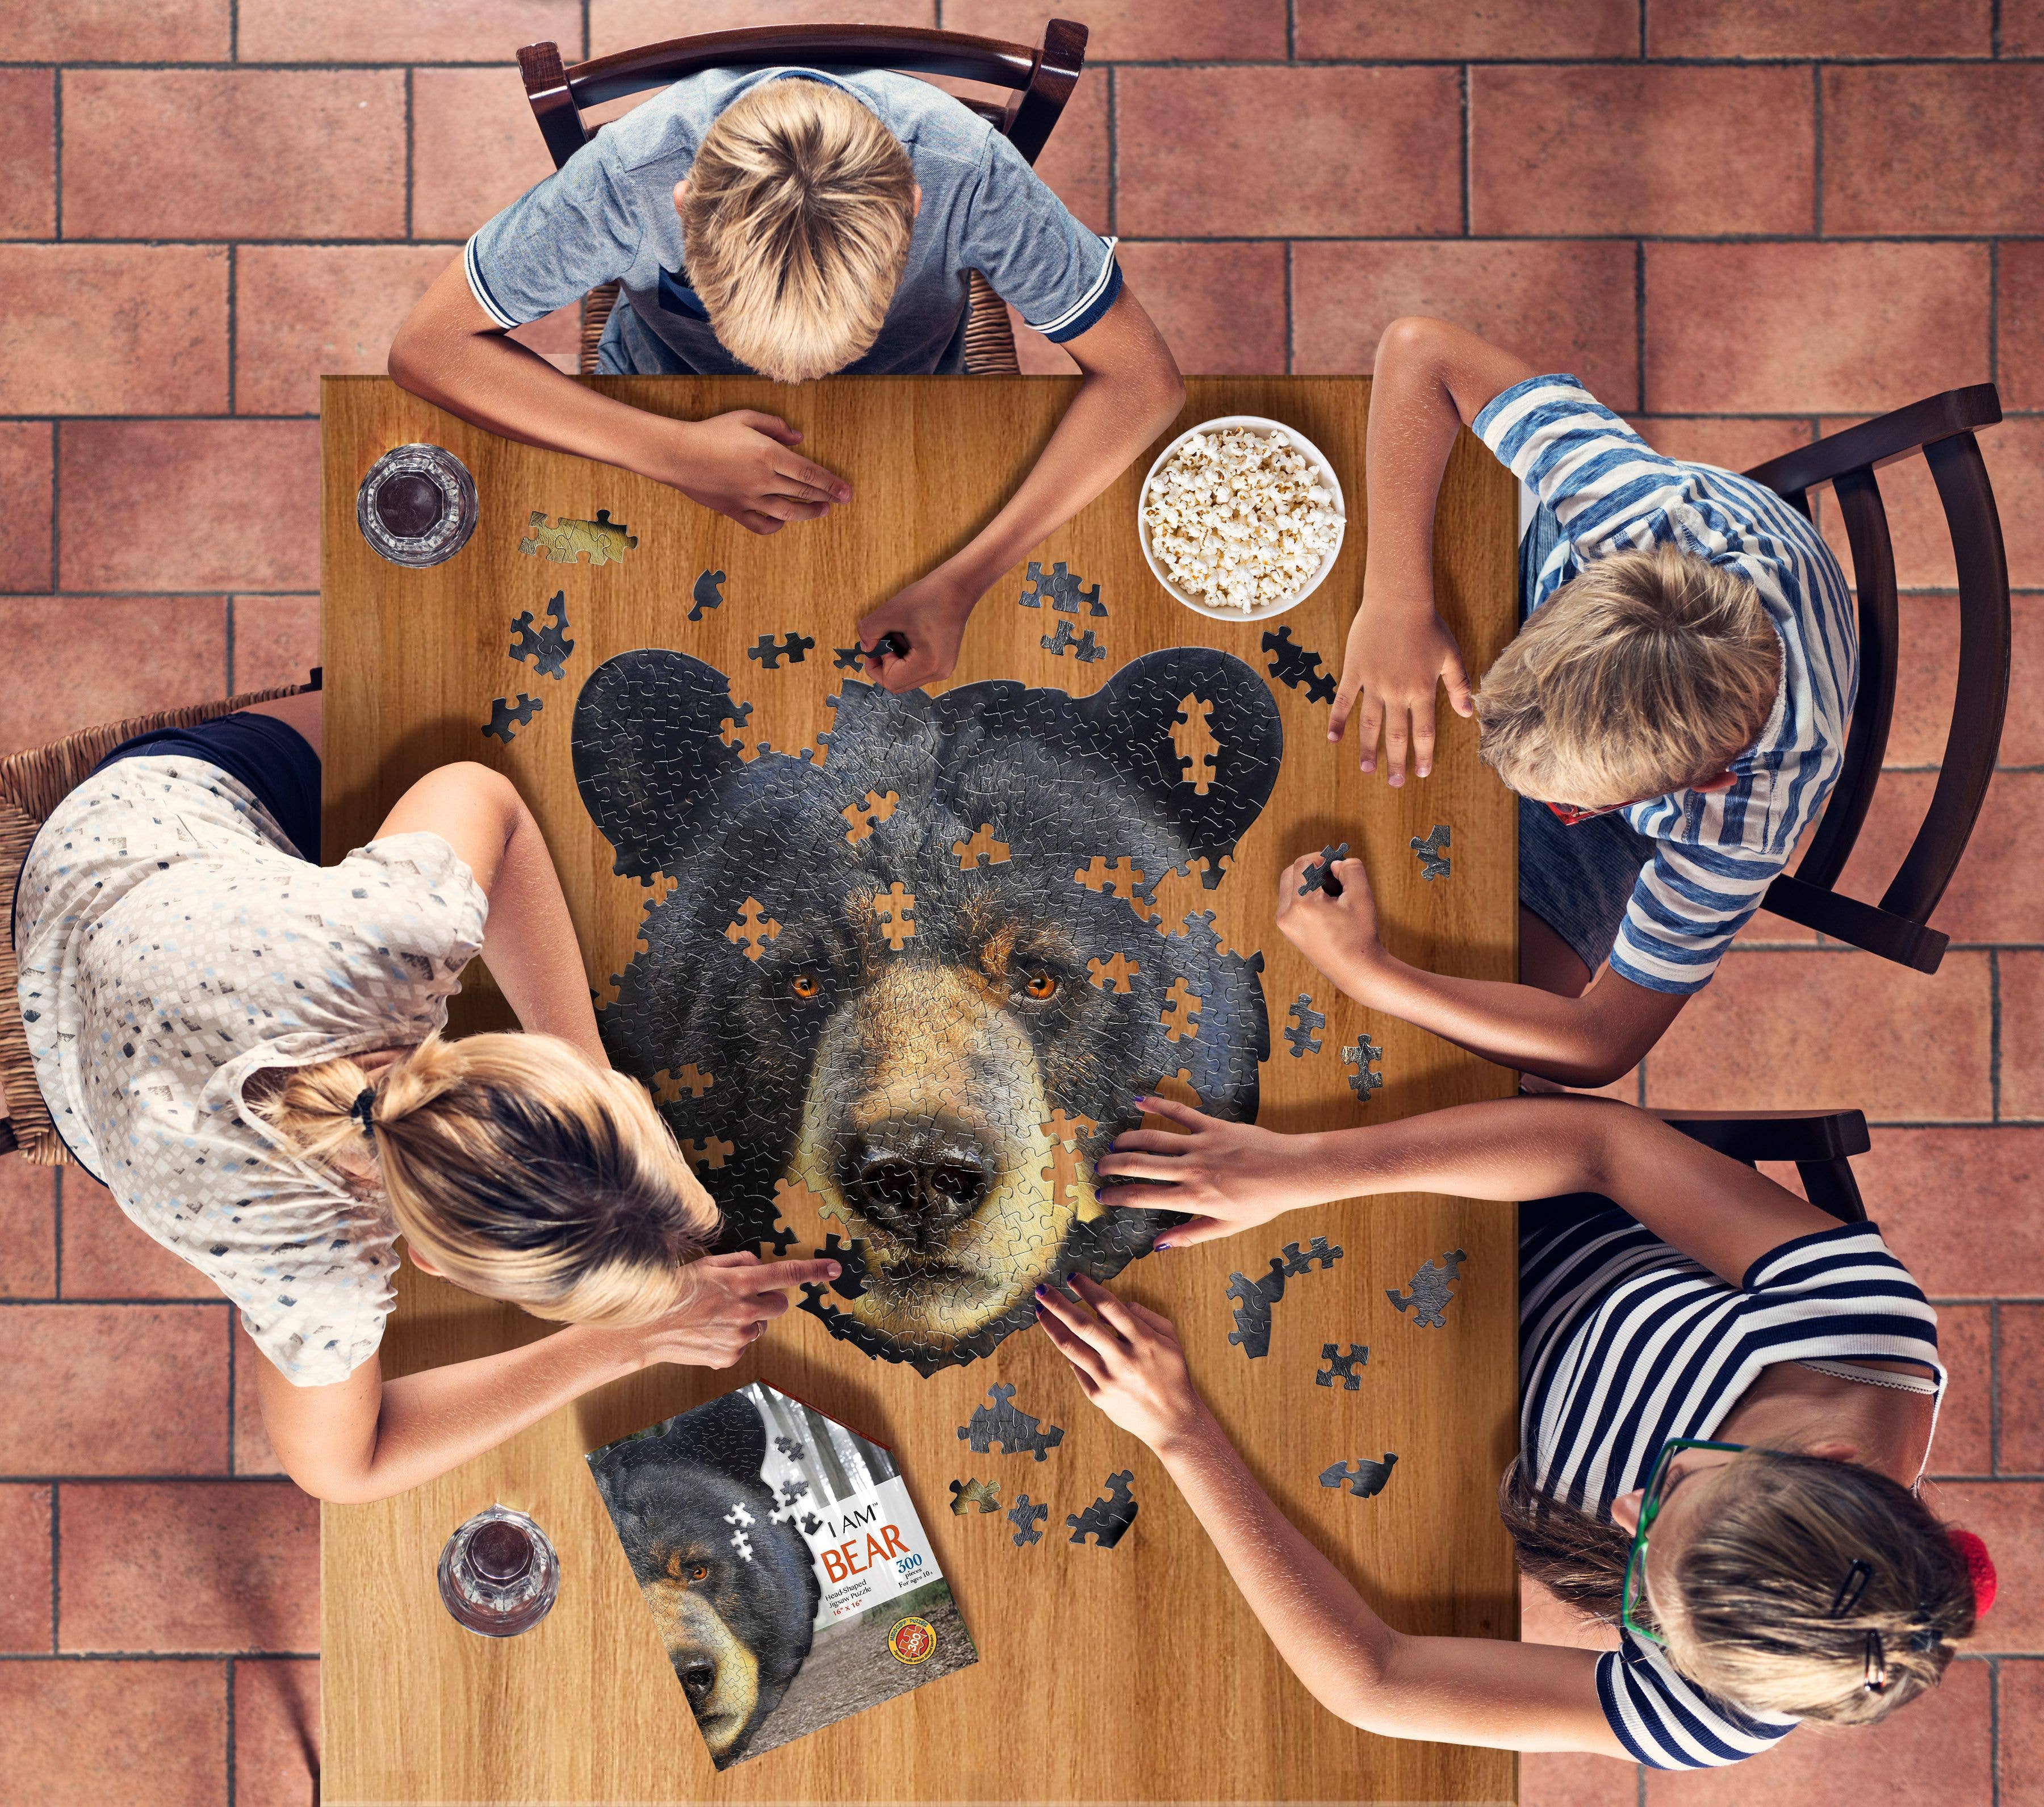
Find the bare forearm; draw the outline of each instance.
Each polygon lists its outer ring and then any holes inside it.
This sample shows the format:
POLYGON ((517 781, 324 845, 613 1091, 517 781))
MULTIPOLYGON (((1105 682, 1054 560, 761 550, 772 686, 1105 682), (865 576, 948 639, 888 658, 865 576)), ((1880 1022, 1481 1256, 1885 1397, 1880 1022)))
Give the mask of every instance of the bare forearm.
POLYGON ((486 966, 525 1029, 567 1040, 601 1064, 609 1063, 597 1029, 593 1005, 573 925, 551 856, 536 821, 521 803, 516 809, 505 848, 490 890, 490 909, 482 952, 486 966))
POLYGON ((1366 461, 1370 591, 1387 597, 1412 598, 1416 605, 1431 595, 1433 523, 1439 486, 1462 420, 1446 383, 1430 321, 1400 321, 1386 333, 1378 350, 1371 384, 1366 461))

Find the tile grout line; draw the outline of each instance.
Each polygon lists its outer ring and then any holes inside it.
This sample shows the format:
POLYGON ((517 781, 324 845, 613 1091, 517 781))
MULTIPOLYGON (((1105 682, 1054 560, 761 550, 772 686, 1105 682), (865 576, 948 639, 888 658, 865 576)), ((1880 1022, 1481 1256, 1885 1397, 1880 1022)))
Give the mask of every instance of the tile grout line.
POLYGON ((1989 1301, 1989 1471, 1998 1478, 2001 1473, 2001 1396, 2000 1385, 2002 1337, 2000 1313, 2002 1300, 1998 1298, 1989 1301))
POLYGON ((1824 157, 1823 65, 1813 60, 1812 67, 1813 100, 1812 175, 1812 234, 1820 240, 1823 236, 1824 157))
POLYGON ((1108 226, 1109 236, 1118 236, 1118 92, 1116 67, 1109 63, 1106 67, 1107 89, 1106 121, 1108 166, 1108 226))
POLYGON ((1287 375, 1296 374, 1296 315, 1294 296, 1294 246, 1287 240, 1285 247, 1285 369, 1287 375))
POLYGON ((52 1202, 54 1256, 52 1301, 63 1301, 63 1168, 60 1166, 52 1169, 52 1202))
POLYGON ((415 179, 414 159, 415 141, 414 69, 408 65, 404 72, 405 132, 404 193, 404 238, 406 244, 415 242, 414 200, 415 179))
MULTIPOLYGON (((227 1349, 227 1374, 225 1444, 225 1472, 230 1477, 236 1477, 236 1348, 234 1315, 230 1310, 226 1322, 227 1349)), ((229 695, 233 694, 230 681, 229 695)))
POLYGON ((1466 239, 1473 238, 1473 122, 1470 66, 1464 63, 1459 70, 1459 93, 1462 117, 1462 236, 1466 239))
POLYGON ((1988 379, 1990 383, 1998 383, 2000 283, 2000 240, 1991 237, 1988 241, 1989 271, 1988 330, 1988 379))
POLYGON ((1635 240, 1635 282, 1636 386, 1639 411, 1643 416, 1650 412, 1646 404, 1647 336, 1647 300, 1646 240, 1635 240))
POLYGON ((2001 1044, 2002 1012, 2000 966, 2000 947, 1991 945, 1987 949, 1989 983, 1990 1019, 1989 1077, 1990 1124, 1999 1124, 2003 1121, 2001 1109, 2001 1044))
POLYGON ((1993 1807, 1999 1807, 2002 1799, 2000 1753, 2001 1667, 1999 1657, 1987 1658, 1989 1677, 1988 1719, 1988 1744, 1990 1801, 1993 1807))
POLYGON ((60 1655, 59 1632, 60 1619, 60 1486, 54 1478, 49 1483, 51 1522, 50 1532, 50 1601, 51 1618, 49 1657, 60 1655))
POLYGON ((236 1778, 235 1761, 236 1742, 236 1659, 230 1654, 225 1661, 225 1807, 236 1807, 236 1778))
POLYGON ((63 241, 63 71, 55 68, 51 71, 52 86, 52 130, 53 189, 52 242, 63 241))

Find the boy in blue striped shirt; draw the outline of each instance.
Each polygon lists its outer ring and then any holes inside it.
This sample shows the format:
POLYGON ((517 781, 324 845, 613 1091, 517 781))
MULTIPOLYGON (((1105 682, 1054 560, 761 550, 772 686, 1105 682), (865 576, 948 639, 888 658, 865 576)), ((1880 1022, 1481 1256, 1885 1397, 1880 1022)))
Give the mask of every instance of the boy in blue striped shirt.
POLYGON ((1431 767, 1436 683, 1446 682, 1451 707, 1478 718, 1482 756, 1520 795, 1521 984, 1443 978, 1397 961, 1381 947, 1362 863, 1339 864, 1340 896, 1297 895, 1297 866, 1281 886, 1278 926, 1359 1002, 1414 1022, 1489 1059, 1566 1086, 1603 1086, 1636 1065, 1712 972, 1826 802, 1839 766, 1858 679, 1855 620, 1845 575, 1810 521, 1773 492, 1735 473, 1661 456, 1572 376, 1537 375, 1516 357, 1447 322, 1416 317, 1393 322, 1377 347, 1368 442, 1369 562, 1329 728, 1335 740, 1355 720, 1361 769, 1374 771, 1381 729, 1390 783, 1403 784, 1408 748, 1418 777, 1431 767), (1539 504, 1520 548, 1523 630, 1471 692, 1455 643, 1432 606, 1431 544, 1435 502, 1450 448, 1467 424, 1531 492, 1539 504))

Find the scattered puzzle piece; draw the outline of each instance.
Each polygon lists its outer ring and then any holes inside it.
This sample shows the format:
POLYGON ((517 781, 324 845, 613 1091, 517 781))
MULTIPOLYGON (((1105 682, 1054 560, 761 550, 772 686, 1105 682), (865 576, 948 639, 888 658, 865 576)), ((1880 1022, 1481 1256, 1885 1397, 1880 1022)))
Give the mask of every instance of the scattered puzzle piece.
POLYGON ((611 522, 607 509, 599 510, 594 521, 559 517, 549 526, 544 511, 535 510, 529 513, 528 536, 520 540, 519 551, 528 556, 545 555, 551 562, 573 563, 585 555, 590 566, 621 561, 626 551, 637 548, 638 538, 628 532, 624 524, 611 522))
POLYGON ((1302 1058, 1308 1053, 1318 1053, 1324 1044, 1313 1032, 1326 1025, 1327 1016, 1313 1009, 1310 994, 1300 994, 1288 1011, 1294 1023, 1282 1031, 1293 1058, 1302 1058))
POLYGON ((1350 1344, 1346 1354, 1339 1353, 1336 1344, 1324 1344, 1321 1359, 1331 1365, 1316 1374, 1317 1385, 1331 1388, 1339 1378, 1346 1390, 1356 1391, 1361 1385, 1361 1375, 1354 1371, 1359 1367, 1368 1365, 1369 1348, 1350 1344))
POLYGON ((1006 1516, 1016 1528, 1012 1541, 1017 1547, 1041 1541, 1041 1533, 1035 1527, 1047 1516, 1048 1505, 1032 1503, 1026 1492, 1018 1495, 1016 1503, 1006 1516))
POLYGON ((493 701, 491 720, 481 729, 485 736, 494 736, 506 745, 514 738, 514 724, 521 727, 528 723, 532 715, 544 707, 542 699, 521 694, 515 705, 502 697, 493 701))
POLYGON ((695 580, 692 590, 692 606, 686 617, 691 621, 699 621, 705 609, 718 608, 724 599, 720 587, 726 580, 726 575, 723 571, 711 571, 705 569, 695 580))
POLYGON ((531 659, 539 675, 558 680, 563 676, 566 658, 573 652, 574 643, 565 637, 568 625, 564 609, 564 591, 557 591, 548 604, 548 624, 536 629, 532 611, 522 611, 511 623, 514 637, 508 650, 509 657, 520 661, 531 659))
POLYGON ((1335 677, 1320 671, 1321 655, 1297 644, 1293 640, 1291 626, 1288 622, 1274 631, 1266 630, 1262 636, 1262 650, 1275 655, 1268 666, 1269 674, 1295 690, 1304 684, 1309 702, 1331 702, 1338 690, 1335 677))
POLYGON ((1267 1277, 1254 1282, 1239 1272, 1231 1273, 1228 1294, 1238 1301, 1234 1312, 1237 1328, 1230 1333, 1228 1341, 1242 1347, 1247 1359, 1259 1359, 1267 1355, 1272 1324, 1272 1307, 1283 1298, 1285 1287, 1285 1263, 1274 1257, 1267 1277))
POLYGON ((784 1505, 791 1506, 809 1492, 810 1483, 807 1478, 792 1477, 782 1482, 780 1490, 784 1505))
POLYGON ((1349 845, 1345 843, 1323 848, 1318 858, 1304 867, 1297 894, 1303 897, 1316 890, 1324 890, 1329 897, 1339 897, 1343 888, 1339 880, 1331 875, 1331 869, 1335 863, 1348 856, 1349 845))
POLYGON ((953 1496, 950 1509, 955 1515, 962 1515, 975 1508, 982 1514, 993 1513, 999 1509, 999 1490, 997 1482, 982 1482, 974 1478, 962 1481, 954 1479, 948 1483, 953 1496))
POLYGON ((746 649, 747 657, 759 662, 766 670, 778 671, 783 656, 791 663, 804 663, 805 652, 816 645, 815 639, 790 631, 777 644, 770 636, 761 636, 755 645, 746 649))
POLYGON ((1025 581, 1029 586, 1017 599, 1020 606, 1039 609, 1047 598, 1055 610, 1077 614, 1082 602, 1092 617, 1105 617, 1109 611, 1099 599, 1100 586, 1097 583, 1089 590, 1081 590, 1079 577, 1070 573, 1063 562, 1055 563, 1048 574, 1045 573, 1039 563, 1032 560, 1025 568, 1025 581))
POLYGON ((1065 1433, 1062 1427, 1052 1426, 1039 1429, 1039 1420, 1019 1411, 1012 1403, 1015 1390, 1011 1383, 1001 1382, 989 1389, 989 1398, 996 1402, 991 1406, 983 1404, 977 1407, 967 1424, 957 1429, 958 1438, 967 1441, 977 1453, 988 1453, 997 1442, 1009 1455, 1032 1452, 1037 1463, 1043 1461, 1049 1449, 1062 1441, 1065 1433))
POLYGON ((1428 881, 1450 877, 1452 861, 1446 855, 1450 837, 1450 829, 1446 825, 1435 825, 1426 837, 1412 837, 1408 844, 1420 857, 1423 880, 1428 881))
POLYGON ((1174 977, 1161 1009, 1159 1020, 1164 1025, 1167 1039, 1174 1043, 1193 1038, 1197 1035, 1203 999, 1191 993, 1183 977, 1174 977))
POLYGON ((1352 1069, 1347 1080, 1351 1091, 1366 1105, 1370 1092, 1382 1088, 1384 1079, 1374 1064, 1382 1059, 1383 1050, 1366 1033, 1361 1033, 1356 1044, 1344 1047, 1341 1051, 1342 1059, 1352 1069))
POLYGON ((766 944, 781 933, 781 924, 767 916, 759 900, 748 895, 741 906, 736 920, 727 926, 724 936, 749 959, 755 961, 760 958, 766 944))
POLYGON ((863 649, 855 643, 851 647, 832 648, 835 670, 850 670, 856 672, 863 671, 863 649))
POLYGON ((1412 1309, 1415 1328, 1444 1328, 1444 1311, 1454 1296, 1450 1286, 1467 1256, 1459 1249, 1445 1253, 1438 1261, 1430 1260, 1416 1270, 1408 1282, 1409 1291, 1403 1294, 1395 1289, 1387 1289, 1386 1296, 1401 1313, 1412 1309))
POLYGON ((1091 982, 1102 990, 1127 995, 1131 990, 1129 978, 1142 971, 1139 963, 1131 961, 1117 950, 1108 957, 1089 959, 1088 967, 1091 982))
POLYGON ((874 908, 878 925, 886 937, 891 951, 898 953, 916 932, 913 917, 916 899, 898 879, 891 884, 888 891, 874 898, 874 908))
POLYGON ((1296 1242, 1285 1245, 1281 1252, 1285 1260, 1285 1272, 1288 1277, 1297 1276, 1313 1269, 1327 1270, 1345 1254, 1340 1247, 1331 1247, 1326 1236, 1315 1236, 1304 1249, 1296 1242))
POLYGON ((850 827, 844 838, 848 844, 857 844, 870 837, 879 824, 890 819, 900 802, 899 793, 891 790, 883 794, 869 790, 862 802, 847 805, 840 812, 850 827))
POLYGON ((1010 845, 995 838, 991 824, 982 824, 967 840, 953 842, 951 849, 962 871, 1005 864, 1010 861, 1010 845))
POLYGON ((1057 621, 1054 635, 1041 636, 1039 643, 1043 649, 1061 657, 1068 651, 1073 652, 1081 663, 1097 662, 1107 657, 1106 648, 1097 642, 1093 629, 1087 629, 1082 636, 1074 639, 1070 621, 1061 618, 1057 621))
POLYGON ((776 1448, 791 1461, 799 1462, 805 1459, 806 1446, 798 1440, 783 1436, 778 1436, 774 1440, 776 1448))
POLYGON ((820 1517, 813 1513, 805 1513, 801 1521, 802 1530, 806 1536, 813 1536, 821 1527, 824 1521, 820 1517))
POLYGON ((1133 1471, 1124 1470, 1106 1478, 1110 1494, 1097 1498, 1079 1514, 1067 1515, 1064 1522, 1074 1528, 1070 1542, 1082 1544, 1089 1535, 1093 1537, 1095 1547, 1108 1550, 1115 1547, 1133 1524, 1139 1507, 1129 1492, 1133 1471))
POLYGON ((1324 1470, 1318 1478, 1322 1487, 1339 1488, 1346 1486, 1353 1496, 1366 1498, 1381 1492, 1398 1458, 1387 1451, 1381 1459, 1359 1459, 1350 1465, 1336 1463, 1324 1470))

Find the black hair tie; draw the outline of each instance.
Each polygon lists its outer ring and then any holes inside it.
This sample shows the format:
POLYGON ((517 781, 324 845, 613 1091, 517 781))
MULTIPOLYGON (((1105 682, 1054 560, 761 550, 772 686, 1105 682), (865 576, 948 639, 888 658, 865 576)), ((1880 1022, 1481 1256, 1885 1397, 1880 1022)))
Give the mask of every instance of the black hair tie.
POLYGON ((365 1087, 357 1096, 350 1108, 349 1116, 361 1125, 364 1136, 373 1136, 374 1122, 372 1113, 376 1094, 373 1087, 365 1087))

